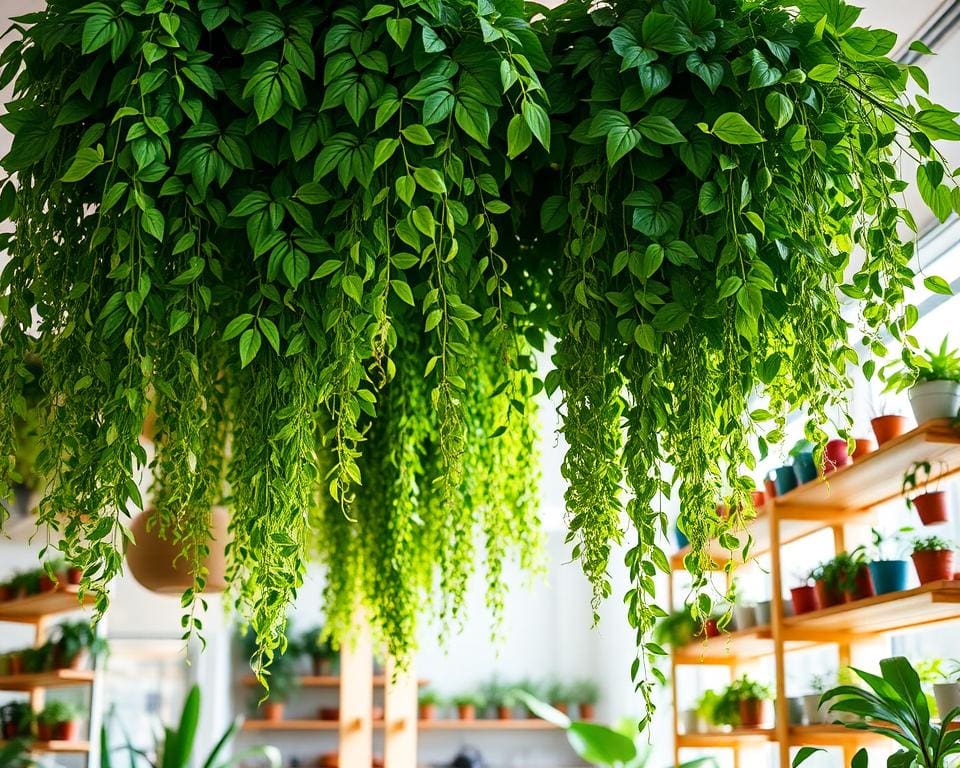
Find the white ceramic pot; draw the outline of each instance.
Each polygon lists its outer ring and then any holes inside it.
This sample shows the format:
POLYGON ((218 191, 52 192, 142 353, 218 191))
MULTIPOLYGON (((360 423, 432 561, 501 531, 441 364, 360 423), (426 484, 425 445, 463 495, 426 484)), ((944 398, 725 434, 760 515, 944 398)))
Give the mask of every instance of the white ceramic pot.
POLYGON ((685 709, 680 712, 680 723, 682 731, 687 734, 697 733, 699 730, 699 719, 697 711, 694 709, 685 709))
POLYGON ((940 683, 934 685, 934 695, 936 700, 937 708, 941 720, 947 716, 951 710, 960 707, 960 683, 940 683))
POLYGON ((803 718, 806 724, 811 725, 825 723, 826 707, 821 708, 819 702, 821 694, 808 694, 801 697, 802 699, 803 718))
POLYGON ((790 725, 802 725, 804 721, 804 705, 801 697, 788 697, 788 720, 790 725))
POLYGON ((917 423, 922 424, 930 420, 940 418, 955 418, 960 410, 960 382, 944 381, 925 381, 917 384, 909 390, 909 398, 917 423))
POLYGON ((757 625, 757 618, 754 604, 745 604, 737 603, 733 609, 735 625, 737 630, 745 630, 757 625))
POLYGON ((771 624, 772 601, 768 600, 757 602, 755 607, 756 621, 759 626, 767 626, 771 624))

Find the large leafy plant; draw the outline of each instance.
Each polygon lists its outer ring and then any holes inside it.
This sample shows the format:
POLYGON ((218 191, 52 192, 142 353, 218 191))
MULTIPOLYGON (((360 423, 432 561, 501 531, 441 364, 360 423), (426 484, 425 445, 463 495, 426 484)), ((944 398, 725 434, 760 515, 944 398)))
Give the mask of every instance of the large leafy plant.
POLYGON ((918 157, 920 193, 942 219, 959 203, 933 142, 960 137, 954 113, 906 92, 909 77, 925 90, 923 70, 889 60, 895 36, 855 26, 860 11, 839 1, 801 0, 794 9, 752 0, 664 0, 525 7, 517 0, 312 3, 305 0, 52 0, 45 11, 21 18, 1 61, 0 84, 14 83, 16 96, 2 122, 14 135, 0 211, 15 224, 1 281, 0 455, 12 454, 14 420, 24 413, 29 353, 43 362, 39 469, 51 482, 40 520, 63 530, 63 550, 106 606, 106 583, 120 569, 125 515, 144 504, 136 480, 150 461, 157 526, 180 542, 197 575, 187 606, 202 594, 211 507, 226 495, 232 514, 229 577, 239 610, 260 637, 260 661, 283 645, 285 613, 311 556, 327 567, 327 628, 342 639, 359 600, 395 656, 408 653, 423 604, 456 621, 471 574, 486 560, 489 603, 500 607, 502 563, 514 551, 526 567, 536 563, 535 398, 544 385, 562 399, 570 538, 594 587, 594 606, 612 592, 606 569, 612 548, 629 537, 629 618, 639 637, 634 677, 649 696, 650 628, 663 611, 655 605, 656 571, 665 571, 663 496, 678 494, 691 544, 695 620, 711 615, 706 541, 715 534, 734 553, 750 544, 736 533, 748 513, 755 454, 780 441, 788 412, 807 411, 807 438, 824 443, 823 425, 846 386, 856 341, 882 356, 885 331, 909 345, 916 308, 901 306, 913 279, 910 213, 897 205, 899 152, 918 157), (843 295, 861 305, 860 339, 841 313, 843 295), (534 357, 550 336, 554 368, 539 378, 534 357), (151 461, 138 436, 155 415, 157 452, 151 461), (721 497, 734 513, 721 520, 714 510, 721 497))

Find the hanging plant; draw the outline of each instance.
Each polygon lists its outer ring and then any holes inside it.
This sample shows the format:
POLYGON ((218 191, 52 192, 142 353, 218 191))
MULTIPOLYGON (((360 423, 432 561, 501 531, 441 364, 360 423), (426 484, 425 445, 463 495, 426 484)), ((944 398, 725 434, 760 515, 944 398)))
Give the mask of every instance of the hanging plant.
POLYGON ((163 534, 181 541, 196 577, 185 604, 200 599, 212 508, 226 494, 232 515, 227 574, 240 611, 258 633, 261 663, 283 646, 284 611, 300 585, 309 553, 327 567, 326 624, 336 639, 345 637, 358 597, 394 655, 409 653, 422 604, 456 622, 482 549, 492 609, 502 606, 501 565, 515 551, 525 566, 536 563, 536 397, 544 386, 562 398, 570 540, 594 587, 594 609, 612 591, 606 568, 614 544, 629 542, 629 617, 639 636, 634 676, 649 701, 650 628, 657 617, 655 572, 666 570, 664 497, 677 493, 689 535, 698 615, 710 616, 707 541, 716 534, 732 552, 750 546, 738 532, 748 511, 756 449, 781 441, 787 414, 806 411, 808 437, 819 445, 860 340, 879 357, 884 331, 907 343, 918 312, 902 302, 914 279, 912 242, 897 232, 914 221, 896 202, 900 152, 920 158, 919 190, 941 219, 959 203, 933 141, 960 138, 955 114, 906 92, 908 78, 927 89, 922 70, 890 61, 894 35, 856 27, 857 8, 804 0, 791 12, 771 2, 684 0, 533 8, 533 23, 518 0, 413 3, 202 0, 52 1, 45 11, 23 17, 1 60, 3 86, 15 81, 16 99, 0 121, 16 137, 3 165, 11 177, 0 191, 0 215, 15 222, 2 279, 0 450, 7 455, 28 352, 43 359, 44 427, 38 464, 54 481, 41 507, 41 522, 63 529, 63 549, 105 608, 107 581, 119 571, 127 509, 144 506, 136 481, 149 460, 138 439, 148 414, 155 414, 154 515, 163 534), (533 355, 554 337, 553 368, 540 380, 533 355), (859 340, 842 312, 841 294, 860 304, 859 340), (734 513, 720 520, 714 509, 721 498, 734 513))

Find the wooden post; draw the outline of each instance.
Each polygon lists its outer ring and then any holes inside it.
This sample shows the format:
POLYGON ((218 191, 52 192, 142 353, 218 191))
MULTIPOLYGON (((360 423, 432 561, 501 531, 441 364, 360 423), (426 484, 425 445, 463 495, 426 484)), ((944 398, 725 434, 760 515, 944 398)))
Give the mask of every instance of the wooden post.
MULTIPOLYGON (((679 709, 677 677, 678 666, 676 659, 677 649, 671 643, 671 678, 670 682, 672 697, 672 714, 674 738, 673 742, 674 760, 675 767, 681 765, 679 739, 679 709)), ((672 613, 674 609, 674 570, 672 566, 668 575, 668 610, 672 613)))
POLYGON ((783 635, 783 583, 781 559, 782 552, 778 510, 775 500, 770 500, 767 505, 767 512, 770 528, 771 582, 772 586, 771 595, 771 628, 774 647, 775 671, 775 732, 778 748, 780 768, 787 768, 790 764, 790 736, 789 707, 786 690, 785 647, 783 635))
POLYGON ((354 615, 355 632, 351 642, 345 643, 341 649, 339 747, 339 768, 371 768, 373 756, 373 727, 372 720, 373 698, 373 656, 371 632, 363 609, 358 606, 354 615))
POLYGON ((388 657, 385 671, 386 677, 384 685, 385 720, 384 747, 384 768, 414 768, 417 764, 418 694, 418 685, 412 659, 406 669, 400 669, 392 657, 388 657))

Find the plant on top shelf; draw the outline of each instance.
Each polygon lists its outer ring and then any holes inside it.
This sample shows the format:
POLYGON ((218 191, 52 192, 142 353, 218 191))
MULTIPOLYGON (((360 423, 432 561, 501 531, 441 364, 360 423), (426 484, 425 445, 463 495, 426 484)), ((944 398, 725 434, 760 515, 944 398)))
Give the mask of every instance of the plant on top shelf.
POLYGON ((302 652, 311 659, 314 676, 329 676, 336 673, 336 662, 339 658, 339 654, 332 646, 328 634, 323 627, 318 626, 306 631, 299 640, 298 645, 302 652))
POLYGON ((907 586, 908 574, 908 561, 900 557, 904 549, 903 535, 912 531, 911 527, 904 527, 890 534, 885 534, 878 529, 872 529, 873 555, 869 564, 871 574, 876 592, 881 595, 904 590, 907 586))
MULTIPOLYGON (((899 745, 898 751, 887 760, 887 766, 938 768, 952 764, 952 758, 960 753, 960 731, 952 730, 951 726, 960 715, 960 708, 944 714, 941 723, 934 722, 917 673, 905 657, 894 657, 880 661, 880 675, 853 669, 865 686, 842 685, 825 692, 822 697, 823 704, 828 704, 831 713, 847 713, 850 717, 843 723, 846 728, 874 733, 891 739, 899 745)), ((867 749, 860 749, 853 759, 851 765, 864 768, 868 765, 869 757, 867 749)), ((806 747, 794 762, 795 768, 819 750, 806 747)))
POLYGON ((457 710, 459 720, 470 721, 475 720, 479 710, 486 706, 486 700, 480 692, 476 691, 470 692, 462 692, 454 696, 451 700, 457 710))
POLYGON ((745 674, 732 682, 723 693, 721 709, 729 723, 734 719, 730 716, 735 712, 736 716, 735 723, 741 727, 750 728, 761 726, 764 719, 764 703, 772 698, 772 692, 770 687, 752 679, 745 674))
MULTIPOLYGON (((902 492, 905 496, 908 509, 915 508, 923 525, 928 525, 947 522, 949 518, 947 499, 947 494, 936 486, 931 491, 929 486, 932 478, 932 464, 928 460, 914 463, 904 475, 902 486, 902 492), (922 488, 922 492, 912 497, 907 494, 922 488)), ((937 482, 947 472, 947 466, 942 462, 938 462, 937 482)))
POLYGON ((938 536, 930 536, 916 539, 912 542, 912 557, 921 585, 940 580, 951 580, 954 575, 954 556, 955 544, 948 539, 938 536))
POLYGON ((956 419, 960 410, 960 352, 949 345, 949 337, 945 337, 936 351, 928 348, 921 352, 905 347, 899 362, 890 365, 894 373, 887 375, 887 389, 900 392, 908 388, 911 405, 917 422, 921 425, 930 420, 940 418, 956 419))
POLYGON ((442 703, 442 699, 438 693, 431 688, 421 689, 418 693, 418 715, 420 720, 427 721, 436 720, 438 707, 442 703))

